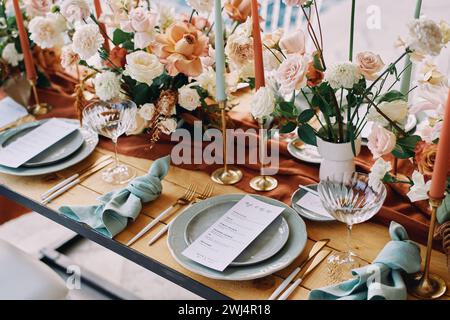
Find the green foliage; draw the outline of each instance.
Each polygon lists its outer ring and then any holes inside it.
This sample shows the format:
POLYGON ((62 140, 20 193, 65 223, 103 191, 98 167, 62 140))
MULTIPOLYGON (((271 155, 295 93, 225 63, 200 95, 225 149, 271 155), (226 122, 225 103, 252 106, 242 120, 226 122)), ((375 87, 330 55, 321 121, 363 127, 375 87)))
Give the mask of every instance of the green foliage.
POLYGON ((397 139, 397 143, 392 153, 394 156, 400 159, 407 159, 412 157, 415 155, 414 150, 416 146, 417 143, 421 140, 420 136, 416 135, 413 135, 404 137, 397 139))
POLYGON ((303 111, 302 111, 298 117, 297 121, 301 123, 306 123, 308 122, 314 117, 315 113, 313 109, 307 109, 303 111))
POLYGON ((442 203, 437 210, 437 222, 441 224, 449 220, 450 220, 450 194, 447 194, 442 203))
POLYGON ((114 33, 113 34, 113 38, 112 40, 115 46, 116 45, 117 46, 125 43, 130 42, 132 43, 133 35, 132 33, 125 32, 120 29, 115 29, 114 33))
POLYGON ((406 101, 406 96, 402 93, 399 91, 395 90, 391 90, 380 96, 378 100, 379 103, 384 102, 390 102, 399 100, 403 100, 406 101))
POLYGON ((283 134, 289 133, 293 131, 294 131, 297 126, 298 125, 294 122, 289 122, 285 124, 280 128, 280 133, 283 134))
POLYGON ((300 124, 297 131, 299 137, 304 143, 316 146, 317 145, 316 134, 313 128, 308 124, 300 124))

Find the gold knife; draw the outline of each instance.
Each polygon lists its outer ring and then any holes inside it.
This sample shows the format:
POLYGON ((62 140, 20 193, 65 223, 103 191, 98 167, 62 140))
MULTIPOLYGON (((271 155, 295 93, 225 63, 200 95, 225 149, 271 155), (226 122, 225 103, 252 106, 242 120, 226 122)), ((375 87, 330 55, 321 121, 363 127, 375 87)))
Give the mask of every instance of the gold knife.
POLYGON ((298 279, 282 294, 278 300, 286 300, 292 293, 301 283, 324 259, 331 253, 331 250, 323 250, 318 253, 314 259, 311 264, 302 276, 298 279))
POLYGON ((300 272, 305 266, 308 263, 327 245, 330 240, 328 239, 323 239, 316 242, 311 249, 308 254, 308 256, 299 266, 295 268, 283 282, 276 288, 272 294, 268 299, 269 300, 275 300, 281 293, 284 289, 286 289, 291 282, 300 272))
POLYGON ((42 204, 47 204, 57 197, 82 181, 91 175, 97 172, 115 161, 112 159, 108 160, 106 161, 101 163, 96 166, 85 172, 80 176, 76 179, 66 185, 50 195, 46 198, 41 201, 42 204))
POLYGON ((107 160, 111 158, 111 155, 104 155, 98 159, 93 163, 79 172, 65 179, 53 187, 51 188, 41 195, 42 200, 46 198, 50 195, 63 187, 76 179, 82 174, 86 172, 107 160))

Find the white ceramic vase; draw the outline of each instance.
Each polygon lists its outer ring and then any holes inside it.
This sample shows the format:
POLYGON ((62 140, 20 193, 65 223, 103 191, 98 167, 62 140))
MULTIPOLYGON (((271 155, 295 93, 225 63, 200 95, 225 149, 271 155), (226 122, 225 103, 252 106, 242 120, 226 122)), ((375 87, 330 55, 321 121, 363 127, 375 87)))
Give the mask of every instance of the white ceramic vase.
POLYGON ((317 144, 318 150, 322 158, 322 161, 320 167, 320 179, 324 180, 328 178, 337 178, 342 177, 344 173, 351 173, 355 172, 355 167, 354 158, 360 153, 361 147, 361 140, 359 137, 355 142, 355 149, 356 153, 353 152, 351 142, 345 143, 334 143, 325 141, 318 137, 317 138, 317 144))

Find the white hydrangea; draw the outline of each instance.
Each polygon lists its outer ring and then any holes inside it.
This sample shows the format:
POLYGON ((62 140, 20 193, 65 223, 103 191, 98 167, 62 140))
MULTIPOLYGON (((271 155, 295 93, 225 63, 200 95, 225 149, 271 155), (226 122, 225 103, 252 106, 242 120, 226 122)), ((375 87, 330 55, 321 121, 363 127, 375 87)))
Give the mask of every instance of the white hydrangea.
POLYGON ((426 54, 430 55, 435 56, 439 55, 443 47, 443 38, 442 31, 440 27, 437 23, 430 19, 423 17, 419 18, 421 19, 416 19, 408 24, 409 32, 409 37, 407 43, 408 47, 413 50, 421 54, 426 54))
POLYGON ((331 87, 335 89, 344 88, 351 89, 355 84, 359 82, 361 75, 358 66, 350 62, 345 62, 334 65, 328 69, 325 75, 325 80, 329 83, 331 87))
POLYGON ((97 74, 94 80, 94 84, 96 93, 99 98, 104 101, 108 101, 116 98, 120 96, 121 84, 120 77, 111 71, 106 71, 101 73, 97 74))
POLYGON ((197 91, 197 90, 185 85, 178 90, 178 102, 180 106, 190 111, 194 111, 197 107, 201 105, 201 102, 200 97, 197 91))
POLYGON ((195 85, 198 85, 207 91, 209 95, 210 96, 214 98, 216 97, 216 74, 213 68, 209 67, 208 67, 197 77, 194 79, 196 80, 195 85))
POLYGON ((252 97, 251 106, 251 112, 254 118, 261 119, 266 117, 273 113, 275 106, 275 97, 274 93, 270 88, 266 87, 260 87, 252 97))
POLYGON ((8 43, 4 48, 2 52, 2 56, 1 57, 9 64, 14 67, 18 66, 19 62, 23 60, 23 54, 18 53, 14 44, 15 43, 8 43))
POLYGON ((75 32, 73 36, 73 50, 79 55, 81 59, 87 60, 96 54, 101 47, 104 41, 104 39, 100 32, 99 27, 95 24, 86 24, 78 27, 75 32))

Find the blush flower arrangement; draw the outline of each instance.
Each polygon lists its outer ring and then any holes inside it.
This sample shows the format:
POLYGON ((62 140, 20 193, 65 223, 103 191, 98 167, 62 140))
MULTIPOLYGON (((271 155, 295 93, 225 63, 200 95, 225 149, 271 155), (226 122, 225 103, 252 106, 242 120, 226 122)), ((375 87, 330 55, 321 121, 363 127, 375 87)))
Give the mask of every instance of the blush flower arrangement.
MULTIPOLYGON (((269 73, 268 78, 275 96, 275 106, 271 115, 278 123, 280 133, 289 133, 296 130, 300 139, 305 143, 316 146, 324 143, 339 144, 350 144, 354 155, 357 155, 363 130, 371 131, 368 137, 368 146, 376 159, 388 154, 400 159, 414 158, 422 142, 429 144, 438 137, 439 127, 448 88, 448 81, 431 61, 438 56, 450 40, 448 23, 444 22, 437 23, 423 16, 410 22, 408 26, 409 33, 405 39, 400 39, 396 45, 402 51, 392 63, 385 63, 378 54, 367 51, 353 54, 353 26, 351 29, 349 59, 329 66, 324 59, 322 30, 319 11, 315 1, 285 1, 286 5, 298 7, 306 21, 306 31, 297 30, 288 34, 278 31, 278 41, 264 44, 265 48, 272 56, 269 60, 276 60, 272 67, 267 67, 269 73), (423 134, 412 134, 405 129, 408 115, 431 109, 441 112, 440 116, 429 118, 430 123, 423 134), (411 89, 397 91, 396 86, 413 63, 421 70, 420 80, 411 89), (408 94, 418 87, 421 103, 413 106, 408 100, 408 94), (305 51, 306 32, 314 48, 312 52, 305 51), (370 123, 371 128, 364 128, 370 123), (316 18, 312 21, 313 13, 316 18)), ((354 1, 350 24, 354 26, 354 1)), ((379 166, 386 169, 385 163, 379 166)))
MULTIPOLYGON (((212 30, 213 22, 208 20, 209 15, 213 8, 214 2, 209 0, 190 0, 186 2, 193 8, 190 14, 177 14, 171 9, 161 4, 152 7, 145 1, 136 3, 129 1, 105 1, 108 8, 99 18, 91 12, 87 0, 64 0, 58 5, 52 5, 50 10, 43 16, 34 17, 29 24, 30 38, 41 47, 61 47, 61 65, 68 70, 73 70, 81 65, 88 73, 87 79, 91 79, 97 98, 104 101, 127 98, 135 102, 139 106, 137 132, 148 131, 152 146, 159 138, 160 133, 169 134, 175 130, 182 112, 207 112, 214 110, 215 96, 214 34, 212 30), (105 42, 113 45, 109 51, 105 42)), ((229 95, 235 90, 239 81, 250 81, 251 73, 245 75, 236 67, 230 65, 231 72, 227 75, 229 95)), ((237 61, 236 57, 244 53, 237 40, 227 43, 234 48, 230 50, 230 61, 237 61)), ((232 31, 226 34, 231 40, 234 33, 240 33, 246 23, 241 22, 247 14, 244 9, 232 31)), ((233 12, 233 17, 241 10, 238 6, 233 12)))

